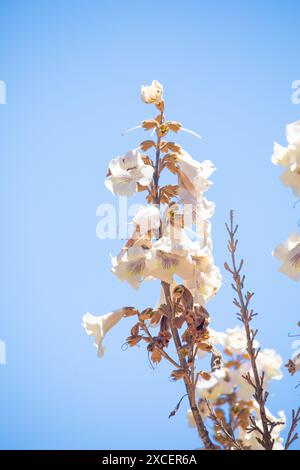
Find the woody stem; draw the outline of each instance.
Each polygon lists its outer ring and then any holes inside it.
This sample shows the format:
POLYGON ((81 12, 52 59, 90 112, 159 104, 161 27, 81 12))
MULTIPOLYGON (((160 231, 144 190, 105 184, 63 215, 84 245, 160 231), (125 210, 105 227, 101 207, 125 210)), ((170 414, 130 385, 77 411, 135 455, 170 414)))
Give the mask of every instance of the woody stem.
POLYGON ((162 280, 162 285, 166 299, 169 316, 171 332, 179 359, 181 367, 185 372, 183 377, 191 409, 198 432, 199 435, 204 445, 206 450, 215 450, 215 447, 209 436, 209 434, 201 417, 197 404, 195 394, 195 387, 191 379, 189 368, 182 350, 182 346, 179 334, 177 328, 173 326, 172 318, 173 314, 173 308, 170 295, 170 285, 163 281, 162 280))
MULTIPOLYGON (((193 380, 191 380, 189 368, 182 351, 182 347, 180 337, 177 328, 173 326, 172 318, 173 314, 173 310, 170 293, 170 285, 162 281, 161 283, 166 299, 171 331, 181 367, 185 372, 184 377, 183 377, 191 409, 199 435, 204 445, 206 450, 214 450, 215 447, 210 438, 208 432, 202 419, 197 404, 195 394, 195 384, 193 380)), ((160 163, 160 150, 161 138, 159 133, 157 130, 156 157, 155 166, 153 178, 155 194, 155 203, 159 206, 160 204, 159 189, 160 163)), ((164 116, 163 111, 161 111, 160 118, 161 122, 163 122, 164 116)), ((161 237, 161 228, 160 226, 159 237, 161 237)))

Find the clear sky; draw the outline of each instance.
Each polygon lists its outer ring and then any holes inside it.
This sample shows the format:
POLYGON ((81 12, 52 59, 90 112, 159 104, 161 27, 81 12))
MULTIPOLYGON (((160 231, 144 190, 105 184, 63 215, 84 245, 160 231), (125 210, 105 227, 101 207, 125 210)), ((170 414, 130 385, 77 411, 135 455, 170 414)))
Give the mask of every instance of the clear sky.
MULTIPOLYGON (((203 141, 184 134, 177 139, 196 159, 212 159, 219 170, 213 176, 214 185, 207 195, 217 206, 212 226, 216 261, 224 273, 224 286, 209 306, 215 330, 237 325, 229 279, 222 266, 227 255, 224 223, 231 207, 235 209, 240 228, 240 249, 245 259, 248 289, 256 291, 254 299, 262 347, 276 347, 286 362, 292 351, 288 331, 297 331, 296 324, 299 319, 299 285, 277 272, 278 264, 271 256, 271 250, 299 228, 300 205, 293 208, 295 198, 279 181, 280 170, 270 163, 274 139, 285 145, 285 124, 299 118, 300 107, 291 102, 291 83, 299 77, 299 32, 300 4, 296 1, 216 1, 184 0, 147 1, 46 0, 42 1, 0 0, 0 80, 6 81, 7 105, 0 105, 1 251, 0 279, 1 291, 0 339, 7 343, 7 365, 0 365, 0 447, 12 449, 59 448, 160 449, 195 448, 199 445, 195 430, 187 428, 185 405, 171 421, 167 417, 183 393, 182 384, 174 384, 168 379, 169 367, 163 364, 153 371, 142 348, 122 351, 121 346, 128 335, 131 320, 121 322, 106 339, 107 355, 101 361, 81 325, 81 316, 87 311, 100 314, 123 305, 149 306, 156 302, 159 285, 147 283, 138 293, 117 280, 110 271, 109 253, 117 254, 121 242, 99 240, 96 236, 96 208, 101 203, 115 201, 103 183, 109 159, 137 145, 145 137, 142 130, 122 137, 122 131, 152 114, 139 100, 139 87, 155 78, 164 84, 168 118, 177 119, 203 136, 203 141)), ((294 390, 298 379, 285 373, 285 379, 271 388, 271 411, 276 414, 282 407, 288 412, 299 404, 300 389, 294 390)))

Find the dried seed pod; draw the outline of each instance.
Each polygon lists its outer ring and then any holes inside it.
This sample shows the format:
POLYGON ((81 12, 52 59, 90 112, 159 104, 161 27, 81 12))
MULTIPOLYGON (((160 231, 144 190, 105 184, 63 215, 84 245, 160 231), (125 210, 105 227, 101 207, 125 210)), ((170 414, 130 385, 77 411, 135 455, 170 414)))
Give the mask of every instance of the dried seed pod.
POLYGON ((136 308, 127 306, 125 307, 123 307, 123 315, 124 317, 128 317, 132 316, 140 314, 139 313, 139 312, 136 308))
POLYGON ((175 381, 179 380, 183 378, 185 374, 185 370, 181 368, 179 369, 180 368, 173 370, 171 374, 171 378, 174 382, 175 381))

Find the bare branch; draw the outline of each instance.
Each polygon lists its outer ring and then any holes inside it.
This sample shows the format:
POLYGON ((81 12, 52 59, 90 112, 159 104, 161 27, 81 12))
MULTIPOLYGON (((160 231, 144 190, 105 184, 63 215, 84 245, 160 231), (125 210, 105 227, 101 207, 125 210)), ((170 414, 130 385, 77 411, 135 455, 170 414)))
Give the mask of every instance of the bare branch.
POLYGON ((294 409, 292 411, 292 421, 290 429, 288 435, 285 445, 285 450, 288 450, 291 445, 294 441, 298 439, 298 435, 295 431, 300 421, 300 406, 297 411, 296 413, 294 409))
POLYGON ((236 249, 238 241, 235 237, 239 225, 234 225, 234 214, 232 209, 230 212, 230 225, 226 224, 226 228, 229 235, 228 249, 231 256, 231 265, 227 270, 232 273, 234 288, 238 295, 238 299, 234 299, 234 304, 239 308, 238 319, 242 321, 245 330, 247 341, 247 351, 249 355, 253 374, 253 381, 249 373, 244 376, 245 380, 254 388, 254 397, 258 403, 263 430, 261 431, 255 423, 255 418, 251 416, 251 432, 258 429, 262 434, 262 445, 267 450, 272 450, 274 442, 271 435, 271 430, 274 428, 273 423, 269 423, 266 414, 265 404, 268 396, 264 389, 264 374, 259 376, 256 360, 259 350, 255 351, 254 339, 258 333, 250 328, 250 323, 254 317, 253 310, 249 310, 249 304, 254 294, 248 291, 244 295, 244 286, 245 276, 240 274, 243 264, 243 259, 238 263, 236 259, 236 249))

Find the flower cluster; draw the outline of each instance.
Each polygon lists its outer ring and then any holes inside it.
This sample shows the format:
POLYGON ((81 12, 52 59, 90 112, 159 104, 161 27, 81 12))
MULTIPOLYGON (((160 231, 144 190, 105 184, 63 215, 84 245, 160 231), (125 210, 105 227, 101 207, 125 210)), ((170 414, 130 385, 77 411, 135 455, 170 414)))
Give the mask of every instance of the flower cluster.
MULTIPOLYGON (((300 196, 300 121, 296 121, 286 126, 286 135, 288 143, 288 147, 284 147, 275 142, 273 153, 271 160, 274 164, 283 166, 285 170, 281 176, 281 180, 286 187, 291 187, 296 196, 300 196)), ((282 266, 278 270, 285 274, 295 281, 299 281, 300 265, 300 235, 293 233, 285 242, 284 244, 276 247, 272 253, 277 258, 282 262, 282 266)))
MULTIPOLYGON (((276 143, 274 145, 273 155, 271 160, 274 164, 283 166, 285 170, 281 177, 281 179, 284 185, 292 188, 294 194, 298 197, 300 196, 300 121, 296 121, 286 126, 286 134, 288 146, 284 147, 276 143)), ((296 233, 292 233, 284 243, 276 247, 271 254, 281 261, 281 265, 279 271, 286 275, 291 279, 295 281, 299 281, 300 273, 300 235, 296 233)), ((300 370, 300 354, 295 354, 288 362, 286 366, 291 375, 300 370)))
MULTIPOLYGON (((210 177, 216 169, 210 160, 199 162, 169 136, 184 131, 197 136, 194 132, 184 128, 179 121, 165 119, 164 87, 155 79, 150 85, 141 87, 141 98, 143 102, 154 106, 156 115, 130 130, 141 128, 151 134, 135 148, 110 161, 105 182, 106 187, 115 195, 129 197, 138 193, 144 195, 148 205, 138 208, 131 219, 132 234, 117 256, 112 256, 112 271, 119 280, 124 281, 137 290, 143 281, 157 280, 160 284, 160 296, 158 304, 139 310, 134 307, 123 307, 101 316, 85 313, 82 324, 87 334, 93 337, 100 358, 104 355, 103 340, 110 329, 125 317, 132 317, 135 321, 126 340, 128 347, 145 344, 151 365, 167 360, 172 366, 171 379, 183 381, 191 408, 188 418, 196 427, 205 449, 261 449, 270 450, 283 448, 280 432, 285 426, 284 412, 279 412, 279 418, 274 417, 266 407, 269 382, 282 379, 282 358, 272 349, 259 349, 255 331, 250 325, 255 315, 249 304, 253 294, 244 290, 245 277, 242 273, 243 260, 236 262, 237 240, 235 236, 238 227, 233 225, 233 210, 230 216, 230 226, 226 224, 229 237, 228 248, 231 258, 231 267, 225 262, 225 268, 232 276, 232 287, 235 292, 234 304, 238 309, 237 316, 244 328, 228 329, 225 334, 211 330, 207 304, 220 289, 222 283, 221 270, 214 264, 211 220, 216 206, 205 197, 211 185, 210 177), (167 173, 173 184, 162 184, 161 173, 167 173), (209 416, 214 422, 212 437, 206 428, 209 416), (199 367, 204 355, 210 357, 209 365, 199 367), (172 341, 176 356, 172 356, 169 345, 172 341)), ((285 149, 275 144, 273 161, 287 167, 284 181, 296 189, 296 178, 300 177, 298 162, 300 143, 300 122, 289 126, 287 131, 289 146, 285 149)), ((298 280, 300 269, 300 237, 294 235, 281 247, 276 248, 274 254, 283 261, 281 271, 298 280)), ((297 438, 293 433, 300 418, 300 411, 294 414, 286 448, 297 438)), ((293 374, 298 369, 298 357, 287 365, 293 374)), ((169 416, 175 416, 181 400, 169 416)))
MULTIPOLYGON (((158 137, 157 143, 151 140, 143 141, 138 148, 143 151, 154 148, 156 153, 163 155, 157 165, 150 157, 137 150, 132 150, 110 162, 105 185, 115 194, 130 196, 135 192, 146 191, 149 205, 137 212, 133 219, 134 233, 118 256, 112 258, 112 271, 122 281, 127 281, 133 288, 138 288, 142 281, 158 279, 172 285, 175 276, 179 277, 192 293, 197 304, 204 305, 218 290, 221 284, 220 270, 215 266, 212 254, 211 225, 209 220, 214 212, 214 205, 204 197, 204 193, 212 184, 208 179, 215 169, 214 165, 209 161, 199 162, 193 158, 177 144, 161 139, 171 131, 178 132, 182 125, 173 121, 165 121, 162 113, 153 120, 143 121, 144 130, 155 129, 158 137), (168 169, 177 176, 178 184, 158 187, 157 182, 163 169, 168 169), (192 231, 190 226, 195 225, 197 241, 193 241, 188 234, 192 231)), ((163 86, 154 80, 150 86, 142 86, 141 95, 144 102, 154 104, 162 110, 163 86)))
MULTIPOLYGON (((247 339, 243 328, 237 327, 233 329, 227 329, 226 333, 211 331, 211 337, 215 346, 222 347, 223 351, 223 358, 227 357, 223 368, 215 371, 208 378, 199 377, 197 388, 199 396, 199 406, 204 420, 211 416, 206 400, 213 406, 217 415, 223 422, 224 426, 229 426, 235 433, 237 439, 241 444, 243 448, 251 448, 251 450, 263 450, 262 446, 255 437, 260 437, 257 430, 249 434, 250 416, 255 415, 257 426, 262 427, 259 418, 259 409, 257 401, 253 398, 253 388, 249 382, 254 379, 247 351, 247 339), (250 373, 250 380, 245 379, 250 373)), ((262 349, 257 356, 257 364, 259 373, 264 375, 264 385, 266 389, 272 380, 280 380, 283 376, 281 369, 283 359, 272 349, 262 349)), ((279 411, 279 418, 273 417, 270 411, 266 409, 268 419, 273 422, 280 422, 272 429, 272 437, 275 441, 274 450, 283 449, 283 440, 280 436, 280 432, 284 429, 286 420, 284 412, 279 411)), ((224 437, 217 427, 215 427, 215 439, 224 445, 224 437)), ((188 419, 191 426, 195 425, 191 411, 188 411, 188 419)), ((259 344, 255 340, 255 347, 258 348, 259 344)))
POLYGON ((300 121, 297 121, 286 126, 286 134, 288 145, 286 148, 276 143, 274 145, 273 154, 271 160, 275 165, 283 166, 285 170, 281 176, 281 180, 284 185, 291 188, 296 196, 300 197, 300 121))
MULTIPOLYGON (((213 259, 210 217, 214 215, 215 205, 207 200, 204 194, 212 184, 209 178, 215 170, 214 164, 207 160, 200 162, 194 159, 177 143, 165 139, 169 132, 178 133, 182 126, 177 121, 166 121, 164 117, 163 86, 155 79, 150 86, 141 86, 141 99, 148 104, 154 104, 161 113, 154 118, 143 121, 142 128, 156 132, 157 140, 145 140, 138 147, 110 161, 105 185, 114 194, 121 196, 131 196, 135 193, 146 191, 148 204, 137 211, 132 219, 133 233, 118 255, 112 258, 112 272, 122 281, 127 282, 137 290, 142 282, 148 280, 159 280, 175 288, 182 283, 182 287, 192 296, 194 305, 199 308, 204 306, 219 290, 222 280, 220 272, 213 259), (165 170, 169 170, 176 178, 177 184, 162 186, 158 184, 160 174, 165 170), (143 153, 152 149, 155 151, 155 160, 143 153)), ((122 309, 96 318, 88 312, 83 318, 83 324, 88 334, 95 336, 100 357, 104 352, 102 341, 107 331, 123 317, 122 309)), ((157 309, 166 303, 166 299, 162 287, 161 300, 157 309)))

